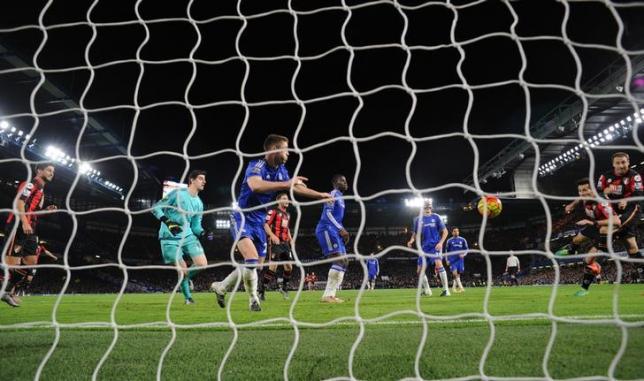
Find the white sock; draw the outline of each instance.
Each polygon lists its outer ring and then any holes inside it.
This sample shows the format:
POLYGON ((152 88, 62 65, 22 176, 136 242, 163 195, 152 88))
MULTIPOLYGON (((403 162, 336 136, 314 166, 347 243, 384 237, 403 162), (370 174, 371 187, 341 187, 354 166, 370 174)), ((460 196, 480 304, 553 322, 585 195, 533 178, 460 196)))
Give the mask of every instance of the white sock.
MULTIPOLYGON (((345 273, 344 271, 340 271, 336 276, 336 278, 337 286, 341 289, 342 284, 345 273)), ((335 291, 333 295, 335 298, 335 291)))
POLYGON ((242 279, 244 283, 244 286, 251 299, 257 299, 257 286, 258 278, 257 273, 255 268, 250 268, 244 267, 242 271, 242 279))
POLYGON ((421 286, 425 291, 427 293, 431 293, 431 290, 427 276, 424 272, 421 279, 421 286))
POLYGON ((453 284, 452 288, 455 289, 457 288, 457 279, 459 278, 454 277, 453 280, 453 284))
POLYGON ((235 285, 239 276, 239 271, 238 269, 234 269, 225 279, 221 281, 221 284, 227 292, 231 291, 235 285))
POLYGON ((449 285, 446 272, 443 266, 439 271, 439 274, 441 281, 444 290, 447 291, 449 290, 449 285))
POLYGON ((324 298, 329 297, 334 297, 335 295, 338 283, 338 275, 340 272, 331 268, 329 271, 328 275, 327 280, 325 291, 323 295, 324 298))
POLYGON ((457 278, 458 285, 460 289, 464 289, 461 282, 460 278, 461 277, 457 278))

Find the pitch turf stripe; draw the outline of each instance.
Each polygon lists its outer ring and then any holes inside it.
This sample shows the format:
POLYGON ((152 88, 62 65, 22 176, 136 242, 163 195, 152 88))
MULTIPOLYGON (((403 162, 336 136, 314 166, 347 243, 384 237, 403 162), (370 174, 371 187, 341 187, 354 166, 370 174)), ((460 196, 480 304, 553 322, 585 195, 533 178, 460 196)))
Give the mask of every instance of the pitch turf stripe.
MULTIPOLYGON (((545 316, 501 316, 493 317, 493 322, 522 321, 541 321, 552 320, 556 322, 601 325, 611 324, 618 325, 623 325, 630 328, 644 327, 644 321, 620 322, 616 321, 612 315, 583 315, 581 316, 560 316, 552 318, 545 316)), ((222 322, 187 324, 180 324, 159 321, 134 324, 114 325, 108 322, 60 323, 56 325, 61 328, 116 328, 120 329, 165 328, 173 326, 180 329, 203 328, 227 328, 231 327, 228 323, 222 322)), ((236 328, 280 328, 293 327, 287 318, 276 318, 264 321, 236 324, 236 328)), ((359 324, 354 318, 345 317, 340 321, 336 321, 320 323, 302 322, 296 322, 299 328, 325 328, 339 326, 350 326, 359 324)), ((372 320, 364 319, 364 324, 369 325, 397 326, 406 325, 422 325, 422 320, 372 320)), ((52 322, 40 321, 36 322, 0 325, 0 330, 5 330, 31 328, 51 328, 55 326, 52 322)), ((427 319, 427 324, 442 324, 447 325, 469 323, 485 323, 491 321, 487 319, 461 319, 441 320, 427 319)), ((644 319, 644 314, 621 314, 620 319, 644 319)))

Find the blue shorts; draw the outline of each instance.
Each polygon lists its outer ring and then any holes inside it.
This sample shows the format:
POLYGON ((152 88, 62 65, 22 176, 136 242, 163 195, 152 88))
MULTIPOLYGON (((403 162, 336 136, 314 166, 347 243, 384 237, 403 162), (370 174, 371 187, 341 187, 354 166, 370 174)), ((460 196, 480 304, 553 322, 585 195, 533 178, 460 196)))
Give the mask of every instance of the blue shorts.
POLYGON ((346 250, 343 239, 337 231, 331 229, 321 228, 316 228, 316 236, 321 247, 323 252, 323 256, 327 256, 331 254, 346 254, 346 250))
POLYGON ((248 238, 253 242, 259 257, 265 257, 267 254, 267 244, 266 233, 264 229, 263 223, 253 223, 245 219, 243 227, 240 232, 239 228, 242 226, 242 216, 240 212, 236 212, 231 215, 231 227, 230 229, 233 240, 237 239, 237 235, 239 234, 239 239, 248 238))
POLYGON ((434 266, 436 260, 442 261, 442 257, 441 253, 436 253, 435 249, 434 248, 430 249, 426 248, 423 248, 424 254, 418 257, 417 264, 418 266, 422 266, 425 262, 425 266, 429 267, 430 266, 434 266))
POLYGON ((464 271, 464 258, 462 258, 458 256, 454 256, 449 259, 450 264, 450 268, 451 272, 457 271, 459 273, 463 273, 464 271))
POLYGON ((369 273, 368 276, 368 280, 371 281, 375 280, 377 278, 377 274, 375 273, 369 273))

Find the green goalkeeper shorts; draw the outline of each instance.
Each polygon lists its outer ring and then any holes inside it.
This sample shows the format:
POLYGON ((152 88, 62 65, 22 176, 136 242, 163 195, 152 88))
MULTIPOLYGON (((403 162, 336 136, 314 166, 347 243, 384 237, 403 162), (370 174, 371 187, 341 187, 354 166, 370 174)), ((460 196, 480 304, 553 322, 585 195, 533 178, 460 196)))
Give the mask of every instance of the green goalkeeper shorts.
POLYGON ((199 256, 204 254, 204 250, 199 240, 194 235, 190 235, 181 240, 176 239, 170 240, 160 240, 163 259, 166 264, 173 264, 182 259, 183 255, 188 255, 191 257, 199 256))

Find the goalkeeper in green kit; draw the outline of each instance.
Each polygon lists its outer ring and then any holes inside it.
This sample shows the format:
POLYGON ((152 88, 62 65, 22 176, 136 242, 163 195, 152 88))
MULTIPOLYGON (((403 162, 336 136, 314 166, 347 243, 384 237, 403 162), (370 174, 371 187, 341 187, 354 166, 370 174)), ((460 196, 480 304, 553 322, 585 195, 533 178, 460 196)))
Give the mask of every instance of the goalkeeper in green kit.
POLYGON ((185 299, 185 304, 194 304, 189 284, 191 279, 208 263, 199 238, 206 237, 211 240, 212 235, 205 231, 201 225, 203 210, 203 203, 197 194, 204 189, 206 182, 206 172, 201 170, 192 170, 189 175, 189 184, 187 188, 173 190, 164 198, 155 204, 152 211, 153 215, 162 222, 159 231, 159 238, 163 259, 166 264, 176 264, 181 268, 183 275, 180 286, 185 299), (184 254, 191 257, 193 264, 189 269, 183 258, 184 254))

